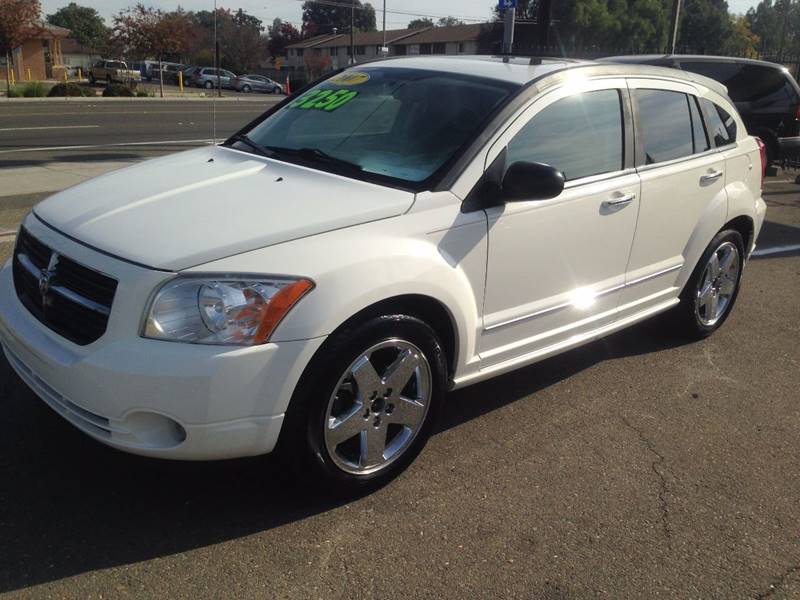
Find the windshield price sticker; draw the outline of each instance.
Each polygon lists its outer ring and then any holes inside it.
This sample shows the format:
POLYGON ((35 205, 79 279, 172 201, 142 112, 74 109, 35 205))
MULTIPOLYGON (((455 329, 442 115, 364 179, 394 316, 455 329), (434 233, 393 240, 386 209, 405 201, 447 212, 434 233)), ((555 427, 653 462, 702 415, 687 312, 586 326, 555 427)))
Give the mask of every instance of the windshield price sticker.
POLYGON ((358 95, 358 91, 343 89, 336 90, 326 89, 318 89, 305 94, 289 105, 289 108, 293 108, 323 110, 329 112, 333 111, 349 102, 358 95))
POLYGON ((330 78, 327 82, 339 85, 348 85, 350 86, 362 84, 369 81, 370 77, 368 73, 359 71, 346 71, 330 78))

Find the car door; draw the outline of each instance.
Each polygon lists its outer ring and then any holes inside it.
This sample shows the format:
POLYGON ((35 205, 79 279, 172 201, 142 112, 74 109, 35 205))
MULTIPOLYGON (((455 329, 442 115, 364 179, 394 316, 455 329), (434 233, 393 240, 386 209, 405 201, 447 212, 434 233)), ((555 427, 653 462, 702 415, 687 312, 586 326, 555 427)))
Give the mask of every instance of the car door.
POLYGON ((591 81, 558 89, 539 97, 507 130, 490 149, 489 162, 506 149, 506 168, 518 160, 546 163, 564 172, 566 180, 565 189, 553 199, 508 202, 487 209, 489 246, 484 311, 484 327, 480 341, 481 368, 554 352, 613 320, 623 283, 636 222, 640 181, 634 170, 629 105, 624 79, 591 81))
POLYGON ((626 278, 626 285, 620 307, 621 317, 664 307, 675 300, 705 246, 725 219, 727 208, 727 197, 725 189, 725 158, 708 138, 696 87, 684 83, 632 78, 629 82, 638 135, 637 170, 641 178, 641 196, 637 226, 626 278))

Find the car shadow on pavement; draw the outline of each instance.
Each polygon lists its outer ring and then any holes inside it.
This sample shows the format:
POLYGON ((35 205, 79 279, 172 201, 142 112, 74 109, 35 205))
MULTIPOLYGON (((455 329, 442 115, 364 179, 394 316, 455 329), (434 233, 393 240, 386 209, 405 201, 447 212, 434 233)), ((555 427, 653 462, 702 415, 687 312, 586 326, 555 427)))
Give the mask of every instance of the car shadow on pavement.
MULTIPOLYGON (((0 357, 0 557, 0 592, 11 591, 91 571, 175 554, 263 531, 328 511, 348 501, 331 497, 285 475, 281 466, 269 457, 200 463, 164 461, 133 456, 106 447, 83 435, 47 407, 13 373, 4 357, 0 357)), ((505 376, 452 393, 438 431, 446 430, 534 393, 606 359, 654 352, 683 343, 665 335, 657 319, 505 376)))

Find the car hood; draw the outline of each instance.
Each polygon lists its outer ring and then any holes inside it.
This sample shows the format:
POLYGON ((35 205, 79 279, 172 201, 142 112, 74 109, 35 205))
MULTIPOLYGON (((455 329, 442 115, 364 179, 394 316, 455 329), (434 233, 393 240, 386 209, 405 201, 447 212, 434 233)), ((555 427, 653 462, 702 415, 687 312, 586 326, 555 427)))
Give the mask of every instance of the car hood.
POLYGON ((356 180, 219 146, 210 146, 149 161, 101 176, 56 194, 37 205, 34 210, 36 216, 54 229, 83 243, 121 258, 154 268, 176 271, 247 251, 333 230, 399 215, 408 210, 415 199, 412 193, 356 180))

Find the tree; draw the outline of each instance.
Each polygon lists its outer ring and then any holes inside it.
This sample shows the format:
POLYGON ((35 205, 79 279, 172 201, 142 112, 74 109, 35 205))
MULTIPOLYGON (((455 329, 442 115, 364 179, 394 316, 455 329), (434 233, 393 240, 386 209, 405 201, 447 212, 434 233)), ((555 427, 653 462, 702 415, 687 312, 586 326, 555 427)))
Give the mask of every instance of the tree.
POLYGON ((408 29, 421 29, 435 26, 434 25, 434 21, 429 18, 416 18, 409 22, 407 26, 408 29))
POLYGON ((41 8, 39 0, 0 0, 0 55, 5 55, 7 64, 6 75, 7 90, 10 90, 10 78, 11 52, 20 46, 31 33, 38 31, 41 8))
POLYGON ((450 26, 463 25, 463 21, 460 20, 452 16, 445 16, 447 17, 442 17, 438 19, 437 26, 440 27, 450 26))
POLYGON ((299 31, 290 23, 284 22, 280 19, 276 18, 268 29, 268 49, 274 64, 276 58, 285 56, 287 45, 300 41, 301 35, 299 31))
POLYGON ((72 36, 80 45, 95 49, 105 49, 109 40, 110 30, 106 27, 103 19, 95 9, 78 5, 74 1, 54 13, 47 16, 47 21, 55 25, 67 28, 72 31, 72 36))
POLYGON ((730 53, 735 55, 753 58, 757 58, 758 54, 757 50, 760 41, 758 36, 751 31, 749 22, 747 17, 739 15, 732 18, 732 34, 728 41, 726 50, 730 53))
POLYGON ((267 43, 261 34, 264 29, 262 22, 254 16, 250 15, 240 9, 235 13, 226 10, 222 11, 222 19, 217 18, 218 36, 221 47, 221 53, 224 58, 226 67, 236 72, 241 73, 257 67, 266 54, 267 43))
POLYGON ((691 52, 719 52, 724 48, 733 32, 733 25, 730 19, 726 0, 685 0, 679 27, 679 45, 691 52))
POLYGON ((146 8, 140 3, 119 13, 114 19, 113 37, 115 42, 128 53, 133 53, 142 57, 153 56, 158 60, 160 93, 163 98, 163 84, 162 61, 166 58, 177 58, 188 48, 192 31, 192 23, 188 14, 180 9, 168 13, 152 8, 146 8))
POLYGON ((355 5, 353 16, 355 31, 376 31, 375 8, 369 3, 362 4, 361 0, 330 0, 324 4, 311 1, 303 2, 302 9, 303 33, 308 36, 311 31, 313 35, 330 34, 335 30, 339 33, 349 32, 351 28, 351 5, 355 5))

